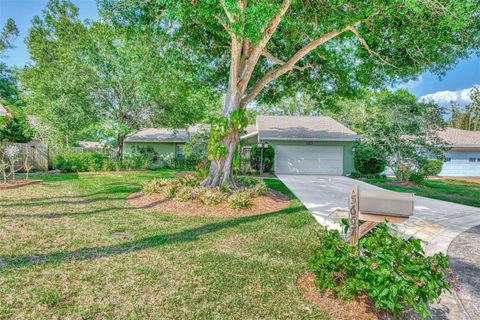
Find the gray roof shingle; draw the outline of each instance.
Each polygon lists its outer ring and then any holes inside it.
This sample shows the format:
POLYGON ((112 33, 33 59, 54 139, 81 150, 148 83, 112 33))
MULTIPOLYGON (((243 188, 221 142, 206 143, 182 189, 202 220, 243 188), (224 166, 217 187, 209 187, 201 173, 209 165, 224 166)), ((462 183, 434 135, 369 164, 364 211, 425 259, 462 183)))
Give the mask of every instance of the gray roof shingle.
POLYGON ((352 141, 358 138, 357 134, 332 118, 327 116, 257 116, 257 126, 260 139, 283 140, 323 140, 352 141))
POLYGON ((439 137, 443 139, 447 143, 453 147, 469 147, 480 148, 480 131, 472 131, 453 128, 448 127, 446 130, 438 132, 439 137))
POLYGON ((190 127, 186 130, 178 130, 167 128, 146 128, 139 131, 135 133, 128 135, 125 140, 127 142, 184 142, 188 140, 189 136, 198 132, 204 129, 208 129, 208 125, 195 125, 190 127))

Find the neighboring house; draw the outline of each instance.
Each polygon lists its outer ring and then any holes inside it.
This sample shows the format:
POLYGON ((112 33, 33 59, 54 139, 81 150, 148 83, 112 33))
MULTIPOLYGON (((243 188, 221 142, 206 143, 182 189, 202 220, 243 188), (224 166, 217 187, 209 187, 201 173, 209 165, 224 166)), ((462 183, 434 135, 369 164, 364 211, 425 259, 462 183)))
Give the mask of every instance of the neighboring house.
POLYGON ((256 116, 256 130, 241 137, 244 144, 251 144, 265 142, 273 146, 275 150, 275 158, 274 169, 276 174, 308 174, 331 175, 347 175, 354 171, 353 156, 354 141, 358 139, 356 133, 330 117, 324 116, 256 116))
POLYGON ((151 147, 157 154, 164 155, 172 154, 179 158, 183 158, 183 148, 190 136, 208 128, 206 125, 194 125, 185 130, 178 130, 166 128, 146 128, 127 136, 124 142, 124 154, 130 154, 134 152, 139 148, 147 148, 151 147))
POLYGON ((4 116, 8 116, 9 113, 5 107, 0 103, 0 117, 4 116))
MULTIPOLYGON (((313 174, 336 175, 347 175, 354 171, 353 156, 354 141, 359 137, 355 133, 330 117, 322 116, 257 116, 255 125, 249 125, 246 129, 246 134, 241 137, 242 143, 246 148, 254 144, 263 142, 272 145, 275 149, 275 160, 274 171, 279 174, 313 174)), ((190 134, 194 134, 200 130, 206 128, 205 126, 194 126, 184 130, 176 131, 164 128, 154 129, 155 128, 144 129, 127 137, 124 144, 125 153, 129 153, 138 147, 151 147, 160 154, 173 153, 177 157, 183 157, 182 148, 190 134)))
POLYGON ((439 135, 443 140, 449 144, 451 148, 445 152, 446 160, 441 171, 440 176, 480 176, 480 131, 471 131, 452 128, 448 128, 444 131, 440 131, 439 135))

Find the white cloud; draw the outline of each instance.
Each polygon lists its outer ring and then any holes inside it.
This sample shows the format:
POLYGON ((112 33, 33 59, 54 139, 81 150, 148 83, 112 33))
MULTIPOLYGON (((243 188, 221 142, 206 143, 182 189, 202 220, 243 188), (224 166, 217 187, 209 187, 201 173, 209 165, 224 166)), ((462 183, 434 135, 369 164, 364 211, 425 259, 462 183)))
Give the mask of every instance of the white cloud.
POLYGON ((451 102, 456 102, 459 106, 463 107, 471 102, 470 93, 472 88, 468 88, 455 91, 440 91, 422 96, 420 100, 432 101, 442 106, 450 106, 451 102))
POLYGON ((423 77, 420 75, 417 79, 413 80, 410 80, 404 83, 402 83, 396 86, 396 89, 411 89, 416 87, 423 82, 423 77))

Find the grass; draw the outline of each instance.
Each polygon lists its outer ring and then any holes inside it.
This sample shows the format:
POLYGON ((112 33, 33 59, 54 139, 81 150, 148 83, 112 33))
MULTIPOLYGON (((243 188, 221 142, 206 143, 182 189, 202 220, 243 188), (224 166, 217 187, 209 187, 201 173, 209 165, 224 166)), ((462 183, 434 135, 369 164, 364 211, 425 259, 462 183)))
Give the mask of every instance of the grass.
MULTIPOLYGON (((0 195, 0 319, 47 319, 58 318, 81 319, 277 319, 327 319, 326 315, 308 302, 296 288, 296 278, 308 269, 306 264, 317 226, 313 218, 297 199, 293 199, 288 209, 268 214, 235 218, 178 217, 129 207, 124 198, 140 188, 140 182, 155 177, 171 176, 169 171, 107 174, 64 174, 35 176, 44 180, 43 184, 2 191, 0 195), (111 235, 115 232, 127 232, 132 236, 124 240, 111 235)), ((288 189, 278 180, 267 180, 267 184, 292 196, 288 189)))
POLYGON ((470 182, 454 179, 426 179, 423 185, 413 186, 402 186, 390 184, 394 179, 388 178, 386 179, 370 179, 364 180, 365 182, 376 185, 383 188, 395 191, 404 192, 410 192, 420 196, 447 201, 471 206, 480 207, 480 183, 470 182))

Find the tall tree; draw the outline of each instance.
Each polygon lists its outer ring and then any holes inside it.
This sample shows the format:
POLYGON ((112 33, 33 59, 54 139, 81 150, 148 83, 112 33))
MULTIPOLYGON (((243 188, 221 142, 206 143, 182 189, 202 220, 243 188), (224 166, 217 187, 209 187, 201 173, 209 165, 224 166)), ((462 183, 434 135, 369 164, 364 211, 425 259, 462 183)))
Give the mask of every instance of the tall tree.
POLYGON ((450 117, 449 122, 449 126, 456 128, 467 130, 471 130, 475 131, 480 130, 480 87, 473 87, 470 93, 471 102, 462 108, 455 102, 451 103, 450 117))
POLYGON ((0 98, 5 100, 9 103, 17 103, 19 100, 19 92, 16 81, 12 74, 12 70, 7 66, 3 60, 4 55, 6 50, 13 47, 13 40, 19 35, 19 31, 13 19, 9 18, 4 26, 1 31, 0 36, 0 58, 2 58, 0 61, 0 98))
POLYGON ((213 97, 200 89, 192 93, 195 79, 186 75, 192 68, 185 61, 185 71, 181 70, 176 72, 170 68, 168 63, 158 63, 168 51, 170 56, 175 56, 179 48, 168 44, 167 38, 152 34, 147 27, 139 34, 134 33, 128 26, 110 24, 107 19, 85 23, 78 18, 78 9, 70 2, 63 0, 50 0, 42 17, 35 18, 27 40, 27 44, 34 63, 23 71, 21 75, 22 82, 27 89, 30 107, 62 135, 69 138, 70 142, 81 134, 94 130, 111 140, 116 148, 118 157, 122 156, 124 139, 127 134, 142 127, 158 123, 174 127, 185 126, 201 119, 204 112, 199 105, 192 105, 192 101, 204 101, 203 106, 212 101, 213 97))
MULTIPOLYGON (((227 122, 232 120, 230 115, 239 109, 243 109, 254 100, 271 100, 283 95, 292 95, 292 91, 300 88, 318 98, 334 94, 347 94, 361 85, 372 87, 397 79, 407 79, 427 69, 439 73, 458 58, 467 55, 471 47, 479 48, 479 1, 440 0, 436 1, 347 1, 259 0, 255 1, 239 0, 207 0, 203 1, 173 0, 144 1, 140 0, 104 0, 104 10, 113 11, 123 23, 154 24, 160 28, 168 28, 171 34, 177 34, 179 42, 197 48, 199 54, 209 65, 217 65, 224 78, 218 84, 225 88, 224 108, 223 113, 227 122)), ((224 184, 233 184, 231 163, 239 137, 239 128, 233 125, 227 130, 212 132, 216 139, 221 135, 221 143, 212 162, 209 175, 203 185, 212 187, 224 184)))

